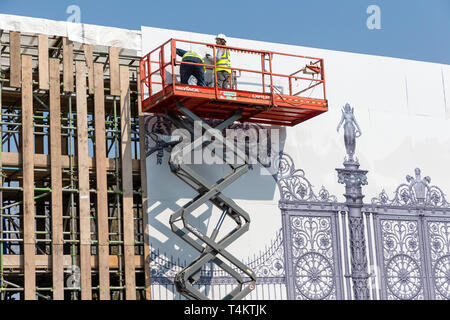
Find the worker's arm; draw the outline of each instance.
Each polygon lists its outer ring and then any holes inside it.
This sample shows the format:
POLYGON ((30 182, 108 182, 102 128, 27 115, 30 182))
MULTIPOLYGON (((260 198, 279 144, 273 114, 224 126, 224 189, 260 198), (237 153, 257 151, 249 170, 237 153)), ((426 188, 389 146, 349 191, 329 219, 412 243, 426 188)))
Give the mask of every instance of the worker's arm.
MULTIPOLYGON (((219 48, 217 51, 216 56, 216 62, 220 60, 224 53, 224 49, 223 48, 219 48)), ((212 60, 213 60, 213 57, 211 55, 207 54, 206 57, 212 60)))
POLYGON ((224 54, 224 49, 222 48, 218 48, 216 55, 216 61, 222 60, 221 59, 221 58, 224 54))
POLYGON ((176 51, 177 55, 181 56, 182 58, 186 53, 187 51, 180 49, 177 48, 176 51))

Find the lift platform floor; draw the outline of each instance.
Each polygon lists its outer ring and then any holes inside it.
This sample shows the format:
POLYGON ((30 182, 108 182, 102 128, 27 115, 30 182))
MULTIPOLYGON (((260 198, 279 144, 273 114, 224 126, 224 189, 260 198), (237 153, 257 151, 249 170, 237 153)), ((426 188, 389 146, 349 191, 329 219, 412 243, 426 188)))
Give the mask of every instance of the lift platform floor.
POLYGON ((305 121, 328 111, 328 105, 327 100, 300 97, 287 95, 275 94, 272 99, 271 94, 236 90, 230 90, 218 89, 205 87, 175 84, 177 85, 168 85, 164 89, 148 98, 143 100, 143 111, 148 113, 165 114, 168 110, 175 114, 179 114, 178 110, 175 106, 177 101, 182 103, 185 107, 201 118, 220 119, 227 119, 238 110, 242 110, 243 118, 239 121, 284 126, 294 126, 305 121))

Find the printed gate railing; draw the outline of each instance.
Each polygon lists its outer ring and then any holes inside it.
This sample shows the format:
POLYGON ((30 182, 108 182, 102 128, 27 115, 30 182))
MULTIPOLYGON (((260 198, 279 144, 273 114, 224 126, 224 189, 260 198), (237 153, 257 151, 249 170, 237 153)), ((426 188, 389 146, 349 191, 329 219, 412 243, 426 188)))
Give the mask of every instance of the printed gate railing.
MULTIPOLYGON (((271 241, 269 246, 257 256, 250 258, 245 263, 254 271, 258 278, 255 288, 246 298, 248 300, 286 300, 286 295, 284 253, 282 234, 280 229, 275 239, 271 241)), ((174 276, 187 265, 188 261, 181 261, 172 257, 167 257, 167 253, 163 253, 158 250, 151 251, 151 265, 152 297, 157 300, 178 300, 185 299, 176 290, 174 283, 174 276)), ((229 292, 231 288, 236 285, 236 281, 221 269, 213 266, 202 269, 200 279, 196 284, 196 289, 203 290, 209 299, 221 299, 225 292, 229 292)))
POLYGON ((343 280, 341 272, 341 267, 338 213, 327 208, 300 208, 294 204, 281 204, 285 237, 285 261, 287 261, 287 295, 289 300, 300 300, 309 299, 313 300, 326 299, 343 299, 343 280))
POLYGON ((296 169, 291 157, 283 153, 280 158, 280 168, 278 178, 278 185, 281 199, 279 204, 282 214, 283 231, 286 268, 287 294, 288 300, 329 300, 336 299, 341 300, 346 298, 344 277, 348 272, 348 256, 346 233, 339 232, 343 226, 345 231, 345 214, 339 215, 343 210, 343 205, 338 203, 336 197, 331 195, 323 186, 317 196, 314 192, 312 185, 306 177, 304 170, 296 169))
POLYGON ((378 198, 372 199, 372 209, 367 209, 373 216, 373 225, 375 233, 375 244, 379 269, 378 285, 380 289, 379 295, 381 299, 400 299, 404 300, 417 299, 429 299, 446 300, 450 299, 450 205, 441 189, 435 186, 430 186, 431 179, 427 177, 422 179, 420 169, 415 169, 415 178, 407 176, 407 184, 401 184, 397 189, 393 200, 391 201, 384 190, 378 198))

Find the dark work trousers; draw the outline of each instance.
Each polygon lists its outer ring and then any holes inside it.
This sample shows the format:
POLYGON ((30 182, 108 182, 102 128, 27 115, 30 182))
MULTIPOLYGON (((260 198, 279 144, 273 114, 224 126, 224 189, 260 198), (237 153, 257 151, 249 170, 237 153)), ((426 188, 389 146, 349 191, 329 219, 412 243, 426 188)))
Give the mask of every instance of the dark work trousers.
MULTIPOLYGON (((181 80, 181 84, 188 84, 188 81, 191 75, 195 77, 197 80, 197 85, 200 86, 206 86, 204 75, 204 68, 203 66, 199 66, 187 64, 181 64, 180 71, 181 80)), ((202 63, 202 61, 198 60, 200 61, 188 61, 191 62, 198 63, 202 63)), ((184 59, 183 62, 185 61, 184 59)))
POLYGON ((226 89, 230 89, 230 73, 229 73, 226 71, 218 71, 217 74, 217 78, 218 88, 226 89))

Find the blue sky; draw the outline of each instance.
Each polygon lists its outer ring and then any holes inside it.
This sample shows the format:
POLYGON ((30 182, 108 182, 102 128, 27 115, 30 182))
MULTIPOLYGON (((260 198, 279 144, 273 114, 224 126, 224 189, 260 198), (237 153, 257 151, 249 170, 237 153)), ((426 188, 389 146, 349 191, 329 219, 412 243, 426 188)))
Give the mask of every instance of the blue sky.
POLYGON ((224 33, 233 37, 362 53, 450 64, 450 0, 290 0, 258 0, 229 0, 225 1, 211 0, 172 1, 154 0, 142 1, 68 0, 48 1, 0 0, 0 13, 38 17, 64 21, 70 16, 65 10, 71 5, 78 5, 81 10, 81 22, 84 23, 118 27, 139 30, 141 25, 213 34, 224 33), (378 5, 381 11, 381 30, 368 30, 366 22, 370 15, 365 12, 370 5, 378 5))

